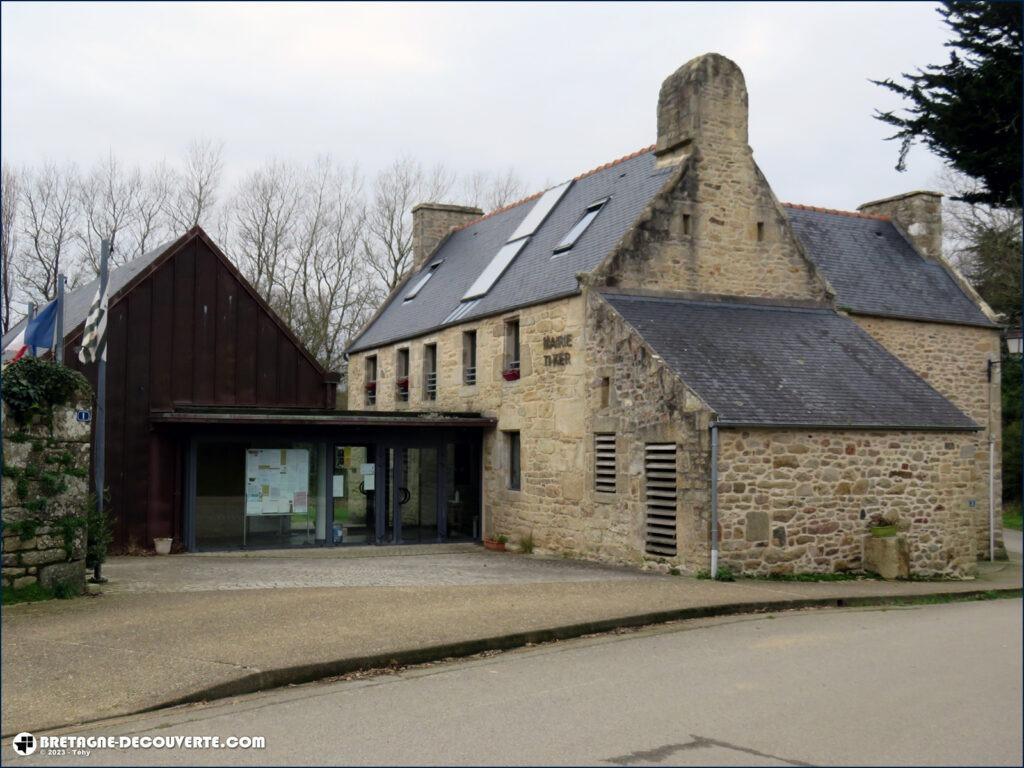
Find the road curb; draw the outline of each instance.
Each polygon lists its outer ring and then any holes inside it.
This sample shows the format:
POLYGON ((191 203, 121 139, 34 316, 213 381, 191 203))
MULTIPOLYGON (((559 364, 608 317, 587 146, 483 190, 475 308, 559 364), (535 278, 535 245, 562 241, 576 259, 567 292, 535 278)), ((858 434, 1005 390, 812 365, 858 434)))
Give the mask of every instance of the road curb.
POLYGON ((939 592, 905 595, 829 597, 719 604, 645 613, 546 628, 357 657, 349 657, 303 665, 258 671, 228 682, 218 684, 126 714, 141 714, 187 704, 206 702, 371 670, 413 665, 471 656, 490 651, 506 651, 527 646, 613 631, 694 619, 818 608, 893 606, 1022 597, 1022 588, 939 592))

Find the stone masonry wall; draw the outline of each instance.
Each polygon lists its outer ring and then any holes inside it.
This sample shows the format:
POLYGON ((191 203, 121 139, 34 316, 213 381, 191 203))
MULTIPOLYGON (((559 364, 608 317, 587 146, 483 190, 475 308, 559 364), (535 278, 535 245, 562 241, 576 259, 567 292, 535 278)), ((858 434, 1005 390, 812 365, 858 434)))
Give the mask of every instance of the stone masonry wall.
POLYGON ((973 483, 969 495, 976 503, 973 509, 979 557, 987 558, 989 549, 989 425, 995 441, 995 510, 997 555, 1004 553, 1001 516, 1001 412, 1000 379, 997 369, 992 381, 988 381, 988 359, 999 360, 999 332, 994 329, 853 315, 853 319, 871 335, 982 427, 982 431, 971 434, 963 454, 974 463, 973 483))
POLYGON ((484 531, 488 536, 504 532, 514 540, 531 532, 538 548, 572 552, 587 548, 579 532, 583 516, 585 461, 583 446, 587 379, 583 354, 583 297, 573 297, 451 327, 413 340, 378 348, 377 405, 365 405, 365 351, 351 355, 349 369, 350 408, 375 410, 454 411, 479 412, 498 419, 498 428, 485 434, 483 448, 484 496, 484 531), (510 382, 503 379, 505 322, 514 317, 520 322, 520 379, 510 382), (521 489, 508 489, 506 434, 509 430, 521 432, 521 489), (437 344, 438 376, 436 400, 426 400, 423 383, 423 351, 426 344, 437 344), (396 402, 395 371, 397 349, 410 349, 410 402, 396 402), (477 381, 473 386, 463 383, 463 332, 471 330, 477 333, 477 381), (544 338, 571 337, 571 346, 545 350, 544 338), (553 356, 567 354, 555 363, 553 356))
POLYGON ((708 567, 710 504, 710 409, 651 351, 636 332, 596 294, 589 293, 586 350, 592 367, 588 397, 588 428, 584 442, 587 485, 592 517, 596 524, 585 553, 606 560, 647 564, 658 561, 691 572, 708 567), (645 555, 645 446, 649 443, 675 443, 677 448, 677 557, 645 555), (617 464, 615 495, 595 491, 594 433, 615 433, 617 464))
POLYGON ((76 409, 90 407, 91 403, 84 399, 79 402, 54 409, 52 431, 38 416, 25 426, 20 425, 3 410, 3 455, 4 469, 2 481, 3 563, 3 583, 5 587, 21 588, 36 583, 49 589, 61 586, 77 593, 84 590, 86 533, 84 520, 88 496, 88 472, 90 461, 90 424, 75 421, 76 409))
POLYGON ((976 466, 970 451, 973 437, 966 433, 762 430, 720 430, 719 511, 722 562, 735 570, 756 574, 858 570, 862 568, 863 546, 872 513, 895 513, 909 543, 911 575, 959 577, 971 575, 975 569, 974 522, 968 503, 976 466))

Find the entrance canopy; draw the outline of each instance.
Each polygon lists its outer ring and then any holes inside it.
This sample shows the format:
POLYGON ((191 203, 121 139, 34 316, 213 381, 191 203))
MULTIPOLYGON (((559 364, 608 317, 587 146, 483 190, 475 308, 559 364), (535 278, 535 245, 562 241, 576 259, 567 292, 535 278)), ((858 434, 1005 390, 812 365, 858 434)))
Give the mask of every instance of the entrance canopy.
POLYGON ((481 533, 481 431, 494 426, 496 420, 473 414, 343 412, 312 409, 183 408, 150 413, 154 430, 176 436, 183 449, 185 490, 183 541, 188 550, 306 546, 315 545, 396 544, 479 540, 481 533))

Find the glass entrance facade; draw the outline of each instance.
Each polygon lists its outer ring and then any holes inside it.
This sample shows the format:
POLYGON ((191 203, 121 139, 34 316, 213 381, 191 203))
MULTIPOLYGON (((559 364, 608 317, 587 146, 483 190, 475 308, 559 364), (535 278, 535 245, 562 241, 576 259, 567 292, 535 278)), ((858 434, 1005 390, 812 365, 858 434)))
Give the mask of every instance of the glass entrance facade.
POLYGON ((419 435, 399 437, 385 434, 364 439, 194 439, 191 449, 190 469, 193 492, 187 515, 187 548, 203 550, 426 543, 477 539, 480 531, 480 434, 471 432, 464 437, 419 435))

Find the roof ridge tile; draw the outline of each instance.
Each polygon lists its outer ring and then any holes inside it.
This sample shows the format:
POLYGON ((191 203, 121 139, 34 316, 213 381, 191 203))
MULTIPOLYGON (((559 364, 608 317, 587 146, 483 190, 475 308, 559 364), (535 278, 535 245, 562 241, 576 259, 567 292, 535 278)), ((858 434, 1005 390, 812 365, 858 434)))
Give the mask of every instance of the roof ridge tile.
MULTIPOLYGON (((515 208, 539 197, 548 190, 542 190, 500 207, 451 231, 457 232, 475 225, 494 216, 515 208)), ((571 181, 577 181, 627 161, 648 153, 654 151, 655 146, 653 144, 586 171, 572 178, 571 181)))
POLYGON ((892 221, 889 216, 874 214, 867 214, 858 212, 815 206, 785 202, 781 205, 786 208, 801 210, 858 218, 885 221, 892 221))

